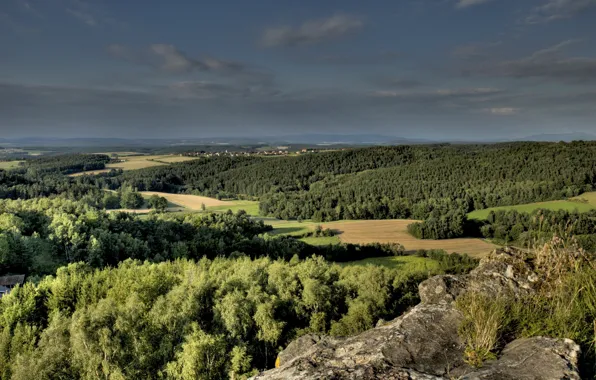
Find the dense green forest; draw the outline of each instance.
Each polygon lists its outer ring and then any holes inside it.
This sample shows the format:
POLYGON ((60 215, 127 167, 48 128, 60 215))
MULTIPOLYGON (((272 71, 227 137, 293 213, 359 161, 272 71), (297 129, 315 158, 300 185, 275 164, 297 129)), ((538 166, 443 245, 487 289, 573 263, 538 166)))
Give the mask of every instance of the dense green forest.
POLYGON ((596 179, 596 142, 574 142, 570 143, 515 143, 488 145, 451 145, 376 147, 279 158, 235 157, 210 158, 167 166, 126 172, 116 176, 106 176, 97 179, 99 185, 115 189, 126 185, 141 190, 193 193, 219 197, 256 197, 260 199, 262 213, 284 219, 313 219, 318 222, 345 219, 427 218, 434 210, 440 214, 460 209, 464 213, 483 208, 565 198, 574 196, 593 189, 596 179))
POLYGON ((477 262, 465 256, 451 255, 438 251, 418 253, 438 263, 425 271, 409 273, 376 266, 340 266, 329 262, 403 254, 403 246, 378 244, 367 246, 345 245, 314 247, 290 237, 272 237, 262 234, 271 228, 241 212, 172 215, 156 213, 145 219, 126 213, 108 214, 85 203, 56 197, 25 200, 0 200, 0 274, 27 273, 29 281, 0 300, 0 377, 8 379, 45 379, 148 378, 203 379, 240 378, 272 366, 278 353, 291 339, 309 332, 350 335, 372 327, 380 319, 393 318, 418 302, 417 284, 428 276, 439 273, 463 273, 473 268, 477 262))
POLYGON ((102 206, 101 196, 92 193, 102 188, 115 190, 131 187, 138 190, 144 190, 199 194, 221 198, 259 198, 262 214, 285 219, 312 219, 317 221, 400 218, 425 219, 433 215, 441 216, 459 210, 464 214, 478 209, 571 197, 593 189, 596 179, 596 142, 574 142, 570 143, 515 143, 488 145, 446 145, 379 147, 336 151, 292 157, 216 157, 132 171, 108 173, 94 177, 66 178, 58 176, 36 175, 37 171, 65 172, 93 164, 90 160, 97 160, 97 165, 102 165, 107 156, 93 155, 65 155, 34 171, 0 172, 0 193, 5 198, 28 198, 76 192, 70 199, 79 199, 88 192, 96 206, 102 206))
POLYGON ((102 154, 64 154, 66 155, 44 156, 24 161, 22 165, 23 169, 32 170, 36 172, 57 172, 63 174, 70 174, 87 171, 105 169, 105 164, 111 160, 109 156, 102 154))
POLYGON ((392 318, 418 302, 417 285, 429 273, 405 275, 398 270, 372 266, 337 266, 319 258, 287 261, 264 258, 253 260, 247 258, 204 260, 197 261, 179 260, 156 264, 126 261, 115 268, 95 270, 85 264, 73 264, 59 269, 55 277, 47 277, 36 286, 30 283, 6 296, 0 303, 0 377, 7 379, 95 379, 99 378, 122 379, 204 379, 241 378, 258 370, 272 367, 277 354, 291 339, 308 332, 350 335, 372 327, 381 318, 392 318))
MULTIPOLYGON (((311 246, 291 237, 262 235, 272 227, 252 220, 243 211, 237 212, 175 215, 155 214, 145 219, 123 212, 110 214, 93 208, 83 203, 56 198, 42 198, 26 201, 0 200, 0 274, 13 273, 25 273, 29 275, 53 274, 58 267, 75 262, 84 262, 92 267, 99 268, 116 265, 127 258, 158 262, 183 258, 196 259, 247 255, 254 258, 260 257, 281 258, 289 260, 293 257, 304 258, 316 255, 332 261, 350 261, 373 257, 404 255, 402 246, 394 244, 311 246)), ((474 261, 464 256, 450 256, 460 261, 445 264, 443 270, 454 270, 458 266, 473 267, 474 261)))
POLYGON ((590 252, 596 252, 596 211, 580 213, 561 210, 556 211, 540 209, 530 213, 521 213, 514 210, 506 211, 491 211, 487 219, 482 225, 480 229, 482 236, 507 244, 512 242, 527 246, 535 242, 549 239, 553 236, 572 236, 576 239, 579 246, 590 252))
MULTIPOLYGON (((417 283, 435 273, 461 273, 471 270, 478 262, 466 256, 450 255, 440 251, 418 253, 434 263, 426 270, 410 273, 376 266, 340 265, 332 263, 404 254, 403 246, 396 244, 310 246, 290 236, 271 236, 265 233, 272 228, 242 213, 162 214, 165 199, 153 196, 147 203, 157 210, 146 218, 121 212, 107 213, 103 208, 134 207, 145 201, 128 182, 119 182, 126 174, 114 172, 104 177, 68 177, 64 175, 93 164, 82 154, 40 162, 28 162, 22 168, 0 172, 0 262, 0 274, 27 274, 28 282, 14 289, 0 300, 0 377, 4 379, 143 378, 206 379, 241 378, 272 366, 278 353, 291 339, 309 332, 350 335, 372 327, 379 319, 393 318, 418 302, 417 283)), ((212 176, 257 160, 204 160, 212 176)))

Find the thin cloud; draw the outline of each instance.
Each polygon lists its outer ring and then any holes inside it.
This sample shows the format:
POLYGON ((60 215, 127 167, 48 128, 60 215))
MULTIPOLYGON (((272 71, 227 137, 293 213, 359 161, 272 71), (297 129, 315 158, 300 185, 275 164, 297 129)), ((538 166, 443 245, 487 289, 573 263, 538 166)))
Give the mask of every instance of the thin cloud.
POLYGON ((19 7, 25 12, 26 12, 35 16, 39 18, 43 18, 43 16, 36 6, 34 6, 32 2, 27 0, 18 0, 19 7))
POLYGON ((534 8, 531 14, 524 21, 525 23, 529 24, 548 23, 557 20, 570 18, 592 7, 596 7, 596 0, 547 0, 544 4, 534 8))
POLYGON ((154 67, 164 72, 173 74, 184 73, 190 73, 194 71, 202 71, 211 72, 225 76, 230 76, 248 83, 254 83, 264 84, 272 82, 272 75, 265 71, 240 62, 225 60, 212 57, 196 58, 190 56, 173 45, 167 44, 153 44, 146 48, 142 49, 136 49, 118 44, 113 44, 106 48, 107 52, 113 57, 131 62, 136 64, 154 67))
POLYGON ((293 27, 288 25, 269 28, 263 32, 260 42, 262 46, 271 48, 274 47, 290 47, 309 44, 314 44, 339 38, 348 34, 359 31, 364 25, 363 21, 357 17, 343 14, 337 14, 333 16, 325 19, 305 21, 300 27, 293 27))
POLYGON ((311 63, 341 65, 384 65, 396 63, 402 58, 402 54, 394 51, 388 51, 372 54, 365 54, 355 55, 357 54, 348 55, 328 54, 306 59, 302 58, 301 61, 311 63))
POLYGON ((125 24, 117 21, 103 8, 96 3, 93 3, 81 0, 62 0, 65 7, 65 12, 78 21, 90 27, 96 27, 104 25, 109 26, 124 26, 125 24))
POLYGON ((580 83, 596 81, 596 58, 586 57, 565 57, 561 54, 564 49, 569 46, 579 42, 578 40, 567 40, 553 46, 535 52, 528 57, 517 60, 509 61, 502 63, 499 68, 505 76, 520 78, 542 78, 566 81, 580 83))
POLYGON ((227 98, 245 98, 254 97, 275 96, 279 94, 278 90, 268 88, 261 86, 240 86, 202 81, 186 81, 170 84, 167 88, 166 95, 176 99, 204 99, 227 98))
POLYGON ((528 56, 521 58, 493 63, 492 61, 483 61, 477 64, 471 64, 463 67, 462 71, 466 76, 475 75, 481 75, 499 77, 506 77, 522 79, 537 79, 549 82, 562 82, 570 84, 587 84, 596 82, 596 58, 579 56, 571 57, 565 56, 564 53, 567 48, 582 41, 580 40, 567 40, 557 44, 534 52, 528 56))
POLYGON ((66 11, 75 18, 87 25, 93 27, 98 25, 98 22, 96 18, 92 15, 78 10, 67 8, 66 11))
POLYGON ((456 8, 466 8, 487 3, 492 0, 459 0, 456 5, 456 8))
POLYGON ((453 100, 457 99, 471 101, 487 101, 492 97, 503 93, 503 90, 494 88, 485 88, 465 88, 443 89, 420 91, 388 90, 373 91, 370 95, 379 98, 395 98, 404 101, 411 101, 423 103, 428 102, 440 102, 453 100))
POLYGON ((217 134, 246 132, 247 121, 254 125, 263 126, 264 130, 295 130, 296 126, 313 129, 322 123, 333 126, 360 128, 364 125, 371 128, 403 124, 410 126, 455 125, 468 132, 474 131, 481 122, 487 129, 490 123, 496 128, 516 128, 506 116, 514 117, 523 110, 523 117, 533 117, 538 125, 544 128, 544 122, 566 120, 568 115, 588 118, 585 125, 589 127, 594 115, 593 105, 596 98, 595 92, 569 94, 515 93, 487 88, 456 88, 438 91, 423 91, 395 93, 390 96, 368 92, 324 89, 280 94, 276 92, 259 92, 249 88, 242 89, 211 82, 181 82, 165 86, 131 89, 88 88, 0 83, 0 123, 20 128, 21 133, 40 132, 33 125, 53 125, 52 133, 80 133, 80 120, 84 120, 89 132, 100 130, 105 133, 152 136, 159 134, 185 135, 212 131, 217 134))
POLYGON ((495 108, 489 108, 485 110, 487 112, 493 115, 502 116, 509 116, 517 114, 520 110, 519 108, 509 107, 497 107, 495 108))
POLYGON ((373 78, 372 83, 373 83, 379 86, 387 88, 410 89, 417 88, 425 85, 424 83, 418 80, 406 78, 397 78, 383 77, 373 78))
POLYGON ((466 61, 480 61, 488 59, 490 55, 495 49, 504 43, 501 41, 493 41, 495 42, 479 43, 473 43, 457 46, 452 52, 452 56, 459 59, 466 61))

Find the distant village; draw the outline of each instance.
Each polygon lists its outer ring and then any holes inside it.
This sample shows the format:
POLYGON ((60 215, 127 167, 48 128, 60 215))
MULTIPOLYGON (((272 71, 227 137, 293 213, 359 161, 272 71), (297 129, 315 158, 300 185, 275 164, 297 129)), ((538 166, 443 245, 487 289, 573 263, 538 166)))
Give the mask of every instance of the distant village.
POLYGON ((240 151, 230 151, 226 150, 221 152, 213 152, 201 151, 187 152, 182 154, 183 156, 198 157, 211 157, 228 156, 232 157, 243 156, 284 156, 318 153, 324 151, 329 151, 332 149, 313 149, 315 148, 308 149, 306 148, 294 151, 290 150, 289 147, 283 146, 279 146, 274 149, 264 150, 240 151))

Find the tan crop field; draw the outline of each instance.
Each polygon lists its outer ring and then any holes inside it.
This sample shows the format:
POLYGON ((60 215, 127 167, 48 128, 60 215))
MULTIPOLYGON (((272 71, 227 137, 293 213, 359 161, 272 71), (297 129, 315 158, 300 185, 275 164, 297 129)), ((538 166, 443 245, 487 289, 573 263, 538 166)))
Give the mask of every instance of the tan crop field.
POLYGON ((141 169, 156 166, 167 165, 162 162, 158 162, 157 160, 165 156, 158 156, 142 155, 140 156, 128 156, 119 158, 124 162, 118 162, 106 165, 106 168, 118 168, 124 170, 130 170, 141 169))
POLYGON ((199 159, 199 157, 179 156, 169 155, 171 156, 162 156, 158 158, 156 158, 157 161, 169 163, 173 163, 184 162, 199 159))
POLYGON ((166 198, 170 202, 184 207, 193 210, 201 210, 201 205, 205 204, 206 207, 215 206, 223 206, 234 203, 218 200, 214 198, 201 196, 184 194, 175 194, 159 192, 154 192, 146 191, 144 192, 140 192, 143 196, 147 196, 156 195, 166 198))
POLYGON ((68 176, 74 177, 84 175, 94 175, 108 172, 113 169, 121 169, 125 171, 130 170, 142 169, 151 167, 168 165, 168 164, 188 161, 196 159, 199 157, 189 157, 174 155, 128 155, 126 156, 122 155, 118 157, 122 162, 111 163, 106 165, 106 169, 100 170, 96 170, 72 174, 68 176))
POLYGON ((440 240, 428 240, 416 239, 407 232, 407 226, 416 221, 410 220, 367 220, 363 221, 343 221, 321 224, 325 228, 329 228, 338 231, 340 240, 346 243, 358 243, 362 244, 371 243, 399 243, 403 245, 407 251, 415 251, 421 249, 442 249, 448 252, 466 253, 475 257, 482 257, 494 250, 497 246, 486 242, 480 239, 471 238, 467 238, 440 240))
POLYGON ((83 172, 80 172, 68 175, 70 177, 76 177, 86 175, 93 175, 110 172, 113 169, 103 169, 101 170, 95 170, 83 172))
MULTIPOLYGON (((106 212, 111 213, 120 212, 124 212, 134 214, 148 214, 154 210, 147 208, 142 208, 140 209, 114 209, 106 210, 106 212)), ((183 207, 169 207, 168 210, 170 212, 181 212, 185 210, 183 207)))

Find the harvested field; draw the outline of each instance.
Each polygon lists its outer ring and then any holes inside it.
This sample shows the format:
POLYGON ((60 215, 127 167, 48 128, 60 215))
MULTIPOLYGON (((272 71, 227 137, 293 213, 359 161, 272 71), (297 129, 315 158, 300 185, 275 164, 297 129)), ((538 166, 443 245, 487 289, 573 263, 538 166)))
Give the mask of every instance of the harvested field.
MULTIPOLYGON (((137 214, 147 214, 154 210, 147 208, 142 208, 140 209, 114 209, 106 210, 106 212, 110 213, 119 212, 123 212, 137 214)), ((169 212, 178 212, 186 210, 182 207, 177 206, 179 207, 170 207, 166 210, 169 212)))
POLYGON ((82 172, 71 174, 67 176, 71 177, 76 177, 84 175, 93 175, 110 172, 113 169, 103 169, 101 170, 97 170, 82 172))
POLYGON ((106 168, 118 168, 124 170, 131 170, 147 168, 149 167, 166 165, 166 163, 156 161, 161 158, 169 156, 156 156, 142 155, 140 156, 128 156, 119 158, 124 162, 119 162, 106 165, 106 168))
POLYGON ((222 206, 234 203, 218 200, 214 198, 207 197, 194 195, 182 194, 175 194, 159 192, 153 192, 147 191, 140 193, 145 196, 157 195, 166 198, 168 201, 192 210, 201 210, 201 205, 205 204, 206 207, 215 206, 222 206))
POLYGON ((428 240, 416 239, 407 232, 407 226, 416 221, 410 220, 368 220, 364 221, 344 221, 321 224, 325 228, 329 228, 338 231, 340 240, 346 243, 358 243, 362 244, 379 242, 380 243, 399 243, 403 245, 407 251, 415 251, 421 249, 442 249, 448 252, 466 253, 475 257, 482 257, 494 250, 497 246, 486 242, 480 239, 470 238, 439 240, 428 240))
MULTIPOLYGON (((409 253, 421 249, 442 249, 448 252, 466 253, 475 257, 482 257, 498 247, 481 239, 469 238, 438 240, 428 240, 416 239, 407 232, 407 226, 416 220, 350 220, 322 223, 307 221, 302 222, 277 220, 268 218, 260 218, 267 224, 273 225, 274 229, 270 234, 279 235, 301 236, 314 229, 317 225, 337 231, 338 235, 333 237, 344 243, 364 244, 373 243, 401 243, 409 253)), ((328 238, 307 238, 311 239, 330 239, 328 238)), ((327 242, 321 240, 321 244, 327 242)))
POLYGON ((84 175, 94 175, 108 172, 113 169, 121 169, 125 171, 130 170, 142 169, 151 167, 168 165, 169 164, 188 161, 198 159, 198 157, 189 157, 174 155, 120 155, 118 159, 123 161, 112 163, 106 165, 106 169, 90 171, 68 175, 74 177, 84 175))
POLYGON ((184 162, 199 159, 199 157, 181 156, 175 156, 171 155, 173 156, 164 156, 154 159, 160 162, 173 163, 184 162))

